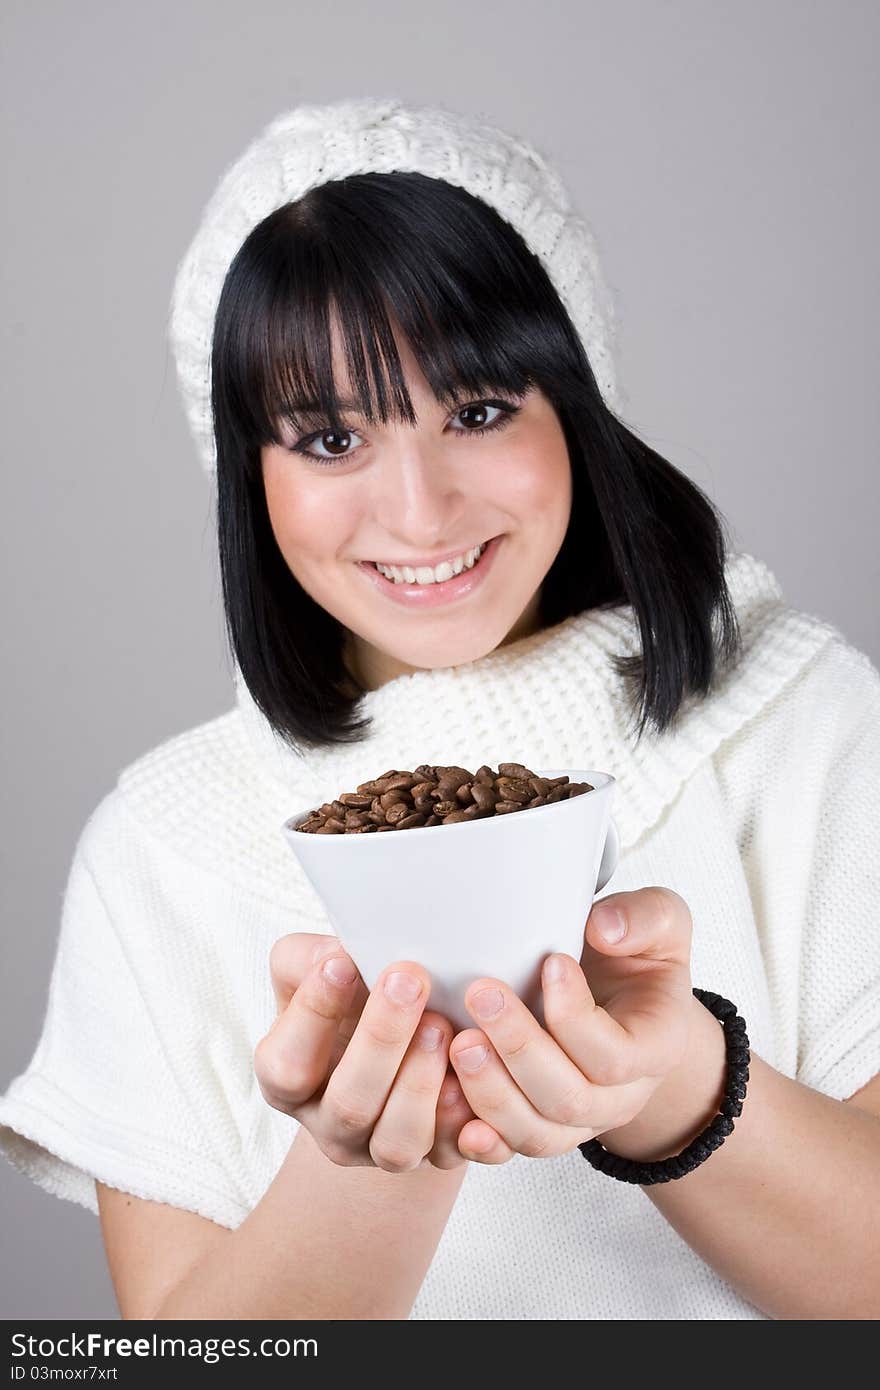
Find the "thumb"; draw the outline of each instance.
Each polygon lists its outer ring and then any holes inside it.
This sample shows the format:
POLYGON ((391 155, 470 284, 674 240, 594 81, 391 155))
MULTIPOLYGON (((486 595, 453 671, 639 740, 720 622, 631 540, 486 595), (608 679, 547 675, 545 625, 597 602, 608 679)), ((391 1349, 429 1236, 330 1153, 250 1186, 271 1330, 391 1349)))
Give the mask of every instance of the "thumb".
POLYGON ((293 932, 278 938, 272 945, 269 956, 270 973, 278 1011, 284 1010, 310 970, 324 957, 341 948, 341 943, 336 937, 328 934, 293 932))
POLYGON ((622 902, 617 901, 624 895, 613 894, 594 904, 589 916, 586 929, 591 944, 600 949, 610 946, 616 946, 624 940, 629 929, 629 923, 622 902))
POLYGON ((637 891, 612 894, 594 903, 587 922, 586 941, 597 950, 611 956, 642 956, 679 963, 688 963, 690 955, 692 921, 687 904, 676 892, 661 886, 652 886, 637 891))

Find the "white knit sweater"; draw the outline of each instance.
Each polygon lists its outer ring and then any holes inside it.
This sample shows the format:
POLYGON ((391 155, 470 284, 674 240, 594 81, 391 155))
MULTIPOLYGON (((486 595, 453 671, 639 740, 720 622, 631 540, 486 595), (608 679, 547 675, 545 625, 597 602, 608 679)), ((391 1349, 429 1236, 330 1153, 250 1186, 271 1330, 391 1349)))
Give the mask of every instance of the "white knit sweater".
MULTIPOLYGON (((332 931, 320 902, 279 831, 285 817, 395 765, 521 761, 533 767, 593 767, 617 777, 613 813, 623 843, 620 865, 603 894, 663 884, 683 895, 693 916, 692 982, 731 998, 744 1016, 754 1051, 785 1074, 840 1100, 849 1097, 880 1068, 880 674, 833 626, 786 606, 774 576, 755 558, 739 552, 729 560, 728 577, 744 637, 743 659, 706 701, 692 702, 677 734, 627 741, 625 694, 607 656, 639 647, 631 608, 586 612, 467 665, 398 677, 364 698, 374 728, 364 743, 299 760, 276 739, 238 680, 236 708, 164 742, 128 766, 89 817, 73 856, 43 1029, 30 1064, 0 1099, 0 1144, 11 1163, 48 1191, 97 1211, 93 1179, 236 1227, 261 1198, 295 1135, 297 1122, 266 1105, 253 1074, 253 1050, 275 1017, 267 958, 273 941, 290 930, 332 931)), ((472 1163, 411 1314, 413 1319, 759 1319, 764 1317, 691 1249, 640 1190, 594 1171, 576 1151, 550 1159, 515 1158, 497 1167, 472 1163)))

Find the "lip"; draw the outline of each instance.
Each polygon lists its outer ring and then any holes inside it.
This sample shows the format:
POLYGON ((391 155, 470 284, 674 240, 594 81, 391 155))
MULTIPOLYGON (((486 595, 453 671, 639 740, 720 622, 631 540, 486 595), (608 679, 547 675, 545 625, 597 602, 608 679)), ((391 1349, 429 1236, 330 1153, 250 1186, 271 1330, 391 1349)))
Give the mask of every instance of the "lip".
POLYGON ((385 560, 377 562, 386 566, 401 569, 408 567, 413 569, 424 568, 434 568, 445 562, 451 562, 459 556, 465 556, 474 546, 461 547, 455 551, 438 556, 433 559, 423 559, 415 561, 409 559, 401 561, 389 561, 385 560))
POLYGON ((503 535, 490 539, 475 566, 443 582, 426 585, 410 584, 396 584, 381 574, 370 562, 357 561, 355 566, 364 573, 385 596, 403 605, 419 609, 444 605, 469 595, 479 588, 491 569, 496 555, 504 539, 503 535))

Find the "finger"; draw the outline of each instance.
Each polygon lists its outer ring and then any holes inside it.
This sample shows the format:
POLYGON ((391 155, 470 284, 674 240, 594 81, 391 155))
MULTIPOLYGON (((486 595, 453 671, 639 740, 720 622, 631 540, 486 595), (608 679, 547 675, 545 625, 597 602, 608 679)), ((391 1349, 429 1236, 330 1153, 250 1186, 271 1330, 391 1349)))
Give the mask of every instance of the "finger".
POLYGON ((427 1156, 432 1166, 442 1169, 459 1167, 466 1157, 459 1150, 458 1139, 462 1129, 474 1116, 451 1065, 447 1064, 446 1075, 439 1094, 435 1116, 435 1134, 433 1147, 427 1156))
MULTIPOLYGON (((545 959, 542 975, 545 1028, 576 1068, 607 1092, 600 1104, 610 1110, 626 1097, 611 1093, 646 1076, 663 1075, 682 1059, 690 1024, 692 999, 687 971, 682 988, 679 967, 636 974, 621 982, 603 1006, 597 1004, 580 963, 562 952, 545 959)), ((586 1122, 597 1127, 606 1119, 605 1109, 596 1108, 586 1122)), ((605 1128, 615 1123, 611 1117, 605 1128)))
MULTIPOLYGON (((563 953, 556 953, 545 960, 542 972, 542 981, 545 1027, 553 1039, 580 1071, 600 1087, 614 1087, 636 1079, 645 1072, 639 1069, 644 1062, 634 1037, 613 1014, 596 1003, 582 968, 572 957, 563 953)), ((625 986, 628 990, 640 987, 631 981, 625 986)))
POLYGON ((491 1165, 503 1163, 512 1158, 514 1152, 489 1124, 478 1117, 464 1126, 459 1136, 459 1152, 465 1157, 473 1161, 491 1165))
POLYGON ((383 971, 368 997, 349 1044, 331 1076, 321 1102, 323 1123, 336 1132, 343 1130, 352 1142, 363 1142, 371 1132, 386 1103, 396 1075, 424 1010, 430 990, 430 979, 424 967, 409 961, 396 962, 383 971))
POLYGON ((592 1115, 604 1105, 595 1093, 597 1089, 552 1037, 540 1024, 516 993, 500 980, 480 979, 472 983, 466 992, 465 1004, 489 1040, 519 1089, 538 1113, 554 1123, 582 1128, 593 1123, 592 1115))
POLYGON ((547 1119, 536 1110, 519 1088, 484 1033, 467 1030, 454 1037, 449 1056, 475 1117, 486 1122, 512 1150, 529 1157, 545 1157, 566 1152, 573 1146, 572 1131, 547 1119))
POLYGON ((287 934, 275 940, 270 952, 270 972, 277 1010, 283 1011, 313 965, 326 955, 341 949, 339 940, 334 935, 296 932, 287 934))
POLYGON ((452 1036, 452 1026, 440 1014, 429 1012, 423 1014, 398 1071, 389 1095, 370 1137, 369 1152, 376 1166, 391 1172, 409 1171, 418 1166, 434 1145, 436 1113, 439 1095, 447 1071, 448 1049, 452 1036))
POLYGON ((311 969, 283 1012, 278 1014, 268 1033, 258 1044, 254 1057, 255 1069, 264 1095, 274 1103, 280 1100, 287 1107, 295 1107, 303 1103, 322 1083, 327 1074, 334 1044, 342 1021, 350 1010, 359 977, 356 967, 348 955, 340 950, 311 969))

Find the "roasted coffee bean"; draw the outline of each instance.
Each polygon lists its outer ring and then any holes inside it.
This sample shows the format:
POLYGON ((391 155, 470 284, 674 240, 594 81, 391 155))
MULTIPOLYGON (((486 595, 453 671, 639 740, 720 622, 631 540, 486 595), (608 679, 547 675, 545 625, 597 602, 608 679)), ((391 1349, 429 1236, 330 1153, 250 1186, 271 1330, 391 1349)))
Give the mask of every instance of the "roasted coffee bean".
POLYGON ((533 791, 528 780, 510 776, 498 777, 496 785, 499 795, 505 800, 523 804, 530 800, 533 791))
POLYGON ((442 767, 437 769, 438 780, 442 779, 448 780, 456 785, 460 785, 465 781, 469 782, 473 780, 474 773, 465 768, 454 765, 442 767))
POLYGON ((407 772, 399 772, 382 779, 384 793, 394 790, 408 790, 419 780, 413 773, 407 772))
POLYGON ((380 807, 386 811, 396 804, 409 804, 407 799, 402 790, 398 789, 385 792, 379 798, 380 807))
POLYGON ((484 810, 491 811, 495 806, 499 798, 497 792, 494 787, 475 779, 471 789, 474 802, 484 810))
POLYGON ((587 783, 571 783, 565 774, 550 779, 535 773, 520 762, 500 763, 497 772, 484 763, 474 774, 460 766, 421 764, 412 771, 390 768, 381 777, 362 782, 354 792, 345 792, 308 813, 297 829, 305 833, 337 834, 376 833, 437 826, 514 813, 555 803, 594 789, 587 783))
POLYGON ((499 777, 521 779, 527 780, 535 774, 521 764, 517 763, 499 763, 499 777))
POLYGON ((344 793, 339 796, 338 801, 346 807, 357 809, 364 809, 369 808, 371 801, 371 797, 369 793, 356 792, 351 793, 344 793))
POLYGON ((457 774, 450 778, 444 777, 438 782, 437 791, 439 800, 455 799, 459 787, 464 784, 465 779, 460 779, 457 774))

